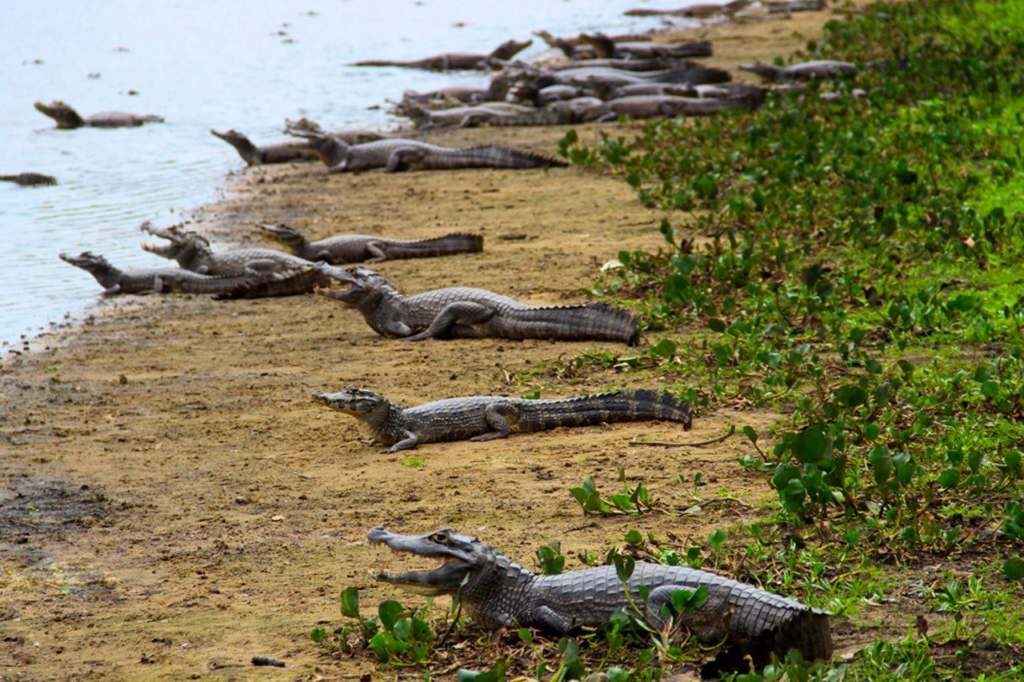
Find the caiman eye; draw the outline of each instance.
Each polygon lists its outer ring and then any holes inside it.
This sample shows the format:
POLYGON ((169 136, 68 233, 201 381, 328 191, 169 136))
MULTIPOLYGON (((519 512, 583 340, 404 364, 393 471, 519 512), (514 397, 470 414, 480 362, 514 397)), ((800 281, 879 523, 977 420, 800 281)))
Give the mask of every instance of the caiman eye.
POLYGON ((430 538, 432 541, 440 544, 448 544, 450 539, 448 534, 444 532, 436 532, 431 535, 430 538))

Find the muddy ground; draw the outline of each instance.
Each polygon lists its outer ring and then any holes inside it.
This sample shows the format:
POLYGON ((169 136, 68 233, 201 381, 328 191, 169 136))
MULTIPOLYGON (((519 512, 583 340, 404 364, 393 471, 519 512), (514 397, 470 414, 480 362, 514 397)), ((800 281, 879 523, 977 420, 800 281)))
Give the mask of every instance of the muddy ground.
MULTIPOLYGON (((431 444, 397 456, 364 442, 355 421, 311 403, 310 393, 357 383, 376 389, 402 406, 463 394, 564 395, 608 388, 658 387, 657 379, 607 370, 561 371, 566 361, 582 351, 639 352, 616 344, 486 340, 410 343, 376 337, 358 314, 320 296, 288 299, 221 302, 187 295, 100 300, 84 324, 39 338, 32 353, 11 353, 3 360, 0 407, 0 679, 339 679, 363 676, 395 677, 363 655, 335 662, 307 638, 312 627, 340 625, 338 592, 349 584, 364 588, 363 603, 372 606, 393 593, 374 584, 365 569, 384 552, 365 546, 365 532, 375 524, 411 534, 449 525, 500 547, 529 566, 536 548, 557 539, 568 557, 585 548, 603 553, 634 526, 687 545, 703 543, 709 530, 751 518, 769 491, 761 475, 745 473, 735 462, 747 450, 739 437, 706 448, 631 446, 631 439, 702 441, 749 423, 763 434, 780 415, 729 408, 698 416, 689 434, 672 424, 642 423, 558 430, 485 443, 431 444), (592 475, 603 492, 618 492, 618 466, 675 509, 701 505, 702 512, 681 516, 585 518, 567 491, 592 475), (251 667, 254 654, 286 660, 285 669, 251 667), (692 487, 698 471, 705 485, 692 487)), ((642 208, 625 182, 581 169, 344 175, 327 176, 322 165, 243 169, 229 179, 223 200, 198 212, 194 226, 223 243, 261 243, 250 222, 285 222, 317 237, 349 231, 418 239, 461 230, 485 235, 484 254, 382 263, 377 268, 407 293, 454 284, 484 287, 541 305, 581 302, 601 267, 622 249, 658 249, 660 213, 642 208)), ((725 66, 793 51, 834 15, 821 12, 707 30, 719 54, 710 62, 725 66)), ((496 141, 553 155, 565 128, 467 130, 442 137, 443 145, 496 141)))

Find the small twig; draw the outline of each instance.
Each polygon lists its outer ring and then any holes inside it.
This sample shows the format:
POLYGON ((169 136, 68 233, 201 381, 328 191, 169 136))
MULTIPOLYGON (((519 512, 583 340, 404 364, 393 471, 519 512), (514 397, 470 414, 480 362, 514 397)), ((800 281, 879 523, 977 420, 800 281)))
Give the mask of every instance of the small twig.
POLYGON ((633 440, 629 441, 629 445, 638 445, 664 447, 701 447, 718 443, 723 442, 734 434, 736 430, 735 425, 731 425, 728 432, 721 436, 709 440, 697 442, 679 442, 649 441, 633 440))

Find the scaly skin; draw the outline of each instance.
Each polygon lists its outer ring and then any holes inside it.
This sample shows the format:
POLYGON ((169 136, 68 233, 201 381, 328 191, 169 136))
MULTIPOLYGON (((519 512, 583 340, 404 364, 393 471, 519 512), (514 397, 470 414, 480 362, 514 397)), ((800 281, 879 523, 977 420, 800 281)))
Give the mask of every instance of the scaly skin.
POLYGON ((317 156, 316 152, 310 149, 307 142, 288 142, 258 147, 249 138, 243 134, 232 129, 222 133, 215 130, 209 131, 215 136, 223 140, 234 147, 243 160, 250 166, 286 163, 301 161, 314 161, 317 156))
POLYGON ((381 336, 417 341, 429 338, 493 338, 615 341, 635 345, 639 340, 636 318, 627 312, 599 303, 570 306, 536 307, 481 289, 458 287, 433 290, 405 298, 384 278, 372 270, 360 267, 345 270, 318 264, 320 272, 349 286, 343 289, 318 289, 317 293, 339 300, 361 312, 369 325, 381 336))
POLYGON ((58 129, 73 129, 81 127, 101 127, 105 128, 118 127, 137 127, 150 122, 163 122, 164 118, 154 115, 140 115, 122 112, 103 112, 82 118, 72 107, 61 101, 54 101, 49 104, 38 102, 34 104, 35 108, 42 113, 52 118, 56 121, 58 129))
MULTIPOLYGON (((444 562, 435 570, 375 574, 378 581, 427 594, 447 594, 459 599, 473 620, 486 629, 532 627, 560 636, 582 627, 596 627, 606 623, 617 609, 634 613, 614 567, 604 566, 549 576, 536 575, 476 539, 444 529, 419 537, 393 534, 378 526, 367 532, 371 543, 383 543, 392 550, 440 560, 444 562)), ((674 624, 686 627, 700 640, 714 644, 724 640, 732 647, 718 663, 743 665, 742 655, 747 654, 759 665, 767 662, 773 653, 782 658, 790 648, 797 648, 806 659, 830 659, 833 650, 828 614, 787 598, 709 572, 677 566, 637 563, 626 584, 634 602, 650 622, 660 628, 665 622, 661 606, 671 606, 671 594, 680 589, 692 592, 703 586, 709 591, 706 604, 692 612, 674 615, 674 624), (641 594, 641 586, 650 590, 646 604, 641 594)))
POLYGON ((407 170, 442 170, 476 168, 496 168, 519 169, 568 166, 565 162, 497 145, 458 149, 441 147, 416 140, 404 139, 386 139, 355 145, 349 145, 338 139, 330 136, 311 136, 311 140, 331 173, 350 172, 373 170, 392 172, 407 170))
POLYGON ((437 401, 406 409, 397 408, 379 393, 349 385, 344 391, 333 393, 313 392, 314 400, 331 408, 355 417, 368 427, 376 441, 390 446, 390 452, 412 449, 423 443, 459 440, 485 441, 507 437, 511 433, 532 432, 566 426, 581 426, 624 421, 664 420, 682 423, 685 430, 690 428, 692 418, 687 404, 670 395, 648 390, 624 391, 553 400, 527 400, 496 396, 471 396, 437 401))
POLYGON ((483 250, 483 236, 455 233, 436 238, 420 240, 397 240, 376 236, 353 234, 334 236, 310 242, 294 228, 282 225, 262 225, 257 225, 266 236, 287 246, 295 256, 311 261, 322 261, 332 265, 439 256, 463 253, 479 252, 483 250))

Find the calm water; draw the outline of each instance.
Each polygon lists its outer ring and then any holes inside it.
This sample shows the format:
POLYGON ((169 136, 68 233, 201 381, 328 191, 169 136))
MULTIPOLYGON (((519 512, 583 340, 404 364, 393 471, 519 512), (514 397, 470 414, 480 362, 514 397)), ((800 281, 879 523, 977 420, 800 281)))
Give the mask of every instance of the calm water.
MULTIPOLYGON (((289 0, 178 0, 174 2, 127 0, 5 0, 0 25, 0 175, 36 170, 59 178, 57 187, 23 188, 0 182, 0 344, 32 335, 96 300, 100 290, 90 275, 58 260, 57 253, 93 250, 120 266, 164 265, 166 261, 141 251, 138 225, 148 219, 161 226, 176 222, 178 213, 212 201, 227 172, 244 166, 234 150, 207 131, 234 127, 258 142, 280 139, 284 119, 306 116, 333 129, 355 124, 386 128, 393 120, 382 110, 369 108, 400 97, 404 89, 424 90, 457 82, 486 83, 487 76, 438 74, 398 68, 378 69, 346 67, 346 63, 367 58, 413 59, 447 51, 488 52, 509 37, 522 39, 542 28, 559 35, 598 30, 613 32, 644 29, 657 25, 657 19, 631 20, 620 15, 629 7, 679 7, 687 0, 517 0, 513 2, 468 2, 464 0, 300 1, 289 0), (34 101, 65 100, 85 116, 109 109, 163 115, 167 122, 134 129, 60 131, 31 105, 34 101)), ((525 58, 544 49, 534 46, 525 58)))

